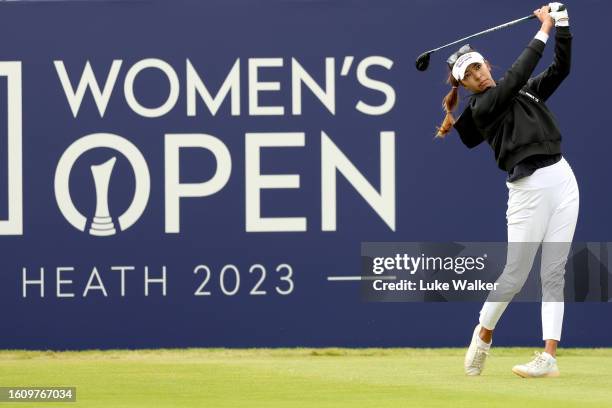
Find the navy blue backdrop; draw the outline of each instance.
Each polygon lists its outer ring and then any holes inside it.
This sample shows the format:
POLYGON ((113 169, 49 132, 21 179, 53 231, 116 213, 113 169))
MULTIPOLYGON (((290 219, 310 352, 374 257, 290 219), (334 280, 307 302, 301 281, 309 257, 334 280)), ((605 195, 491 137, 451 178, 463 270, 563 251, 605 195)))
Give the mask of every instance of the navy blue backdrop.
MULTIPOLYGON (((212 346, 242 347, 281 346, 464 346, 476 321, 480 304, 365 303, 359 299, 359 282, 331 282, 326 277, 359 275, 361 241, 505 241, 506 176, 497 169, 488 145, 467 151, 454 133, 442 141, 433 139, 435 128, 442 118, 441 99, 448 89, 443 61, 449 52, 434 53, 428 72, 416 72, 413 61, 421 52, 457 38, 530 13, 538 3, 522 1, 283 0, 211 0, 203 1, 28 2, 0 4, 0 61, 21 61, 22 193, 9 197, 7 125, 11 77, 0 67, 1 114, 0 220, 10 219, 9 208, 22 196, 22 231, 10 233, 8 226, 0 238, 0 348, 51 348, 55 349, 212 346), (166 134, 209 134, 224 143, 231 158, 230 177, 218 192, 206 197, 180 198, 180 233, 166 233, 166 134), (341 174, 337 174, 336 230, 322 229, 322 131, 375 188, 380 191, 380 132, 394 132, 395 224, 393 229, 341 174), (150 192, 144 212, 124 231, 116 220, 131 204, 136 182, 128 159, 109 148, 92 149, 75 160, 68 184, 74 205, 88 220, 84 232, 74 227, 63 214, 55 194, 56 171, 63 153, 77 140, 94 133, 115 134, 132 143, 145 158, 150 177, 150 192), (299 174, 299 188, 261 189, 261 217, 305 217, 306 232, 247 232, 246 133, 303 132, 305 140, 294 147, 261 148, 261 174, 299 174), (161 59, 177 74, 179 95, 171 109, 158 117, 142 117, 127 102, 124 90, 128 69, 145 59, 161 59), (214 96, 239 58, 239 113, 232 114, 229 93, 214 115, 197 94, 195 116, 188 115, 186 82, 187 59, 214 96), (101 88, 115 59, 123 61, 102 117, 90 90, 86 90, 75 118, 55 61, 62 61, 72 88, 76 89, 88 60, 101 88), (89 228, 97 206, 91 167, 117 156, 107 195, 116 233, 108 237, 90 235, 89 228), (334 114, 308 88, 302 85, 301 114, 292 112, 292 58, 325 90, 325 58, 333 58, 334 114), (280 90, 261 90, 258 105, 284 107, 283 115, 253 115, 249 105, 255 84, 249 76, 249 66, 254 59, 268 59, 259 69, 259 82, 279 82, 280 90), (153 281, 145 294, 145 265, 154 279, 166 268, 166 293, 153 281), (381 114, 367 114, 356 108, 358 102, 380 108, 381 114), (40 297, 41 285, 22 282, 39 278, 44 267, 44 297, 40 297), (120 272, 112 266, 134 266, 125 273, 123 297, 120 272), (371 65, 359 80, 358 65, 370 61, 371 65), (241 280, 234 295, 237 269, 241 280), (204 270, 197 265, 210 267, 208 282, 204 270)), ((612 241, 610 208, 612 175, 608 68, 612 63, 605 29, 612 7, 608 1, 584 0, 568 3, 574 43, 572 74, 548 102, 562 129, 564 153, 580 185, 581 206, 575 241, 612 241)), ((567 304, 563 342, 567 346, 611 346, 610 304, 567 304)), ((501 76, 540 27, 535 20, 470 42, 493 63, 495 76, 501 76)), ((496 340, 499 345, 538 345, 541 337, 539 304, 512 304, 501 320, 496 340)), ((132 84, 137 103, 147 108, 160 107, 169 96, 169 81, 159 69, 142 69, 132 84)), ((209 180, 220 168, 206 149, 183 148, 180 155, 180 183, 195 183, 209 180)), ((552 61, 552 37, 537 71, 552 61)))

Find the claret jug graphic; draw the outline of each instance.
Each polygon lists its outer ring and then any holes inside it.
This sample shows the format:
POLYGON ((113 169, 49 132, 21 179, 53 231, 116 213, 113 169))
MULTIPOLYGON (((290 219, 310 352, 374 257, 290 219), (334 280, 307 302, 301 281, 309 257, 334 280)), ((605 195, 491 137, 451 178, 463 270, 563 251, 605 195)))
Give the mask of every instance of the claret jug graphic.
POLYGON ((96 195, 96 206, 95 215, 89 231, 91 235, 100 236, 107 236, 114 235, 116 232, 110 213, 108 205, 108 191, 110 179, 116 160, 115 156, 104 163, 99 165, 92 165, 91 170, 94 179, 96 195))

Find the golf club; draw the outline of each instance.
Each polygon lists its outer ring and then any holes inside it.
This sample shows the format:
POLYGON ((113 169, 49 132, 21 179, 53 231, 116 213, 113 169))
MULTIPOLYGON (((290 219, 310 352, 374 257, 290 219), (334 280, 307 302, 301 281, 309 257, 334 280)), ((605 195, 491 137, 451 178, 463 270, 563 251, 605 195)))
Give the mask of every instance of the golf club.
MULTIPOLYGON (((437 51, 454 45, 475 37, 479 36, 495 31, 512 26, 531 19, 536 18, 536 16, 532 14, 491 28, 479 32, 460 39, 425 52, 418 56, 416 60, 416 68, 420 71, 424 71, 428 68, 430 60, 430 55, 437 51)), ((562 11, 565 10, 565 6, 561 6, 558 11, 562 11)))

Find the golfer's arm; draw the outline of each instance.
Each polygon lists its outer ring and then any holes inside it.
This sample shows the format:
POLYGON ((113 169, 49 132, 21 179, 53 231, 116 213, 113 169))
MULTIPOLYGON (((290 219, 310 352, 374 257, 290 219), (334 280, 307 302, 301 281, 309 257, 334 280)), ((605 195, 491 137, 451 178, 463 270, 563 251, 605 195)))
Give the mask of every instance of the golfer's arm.
POLYGON ((553 63, 543 72, 528 81, 528 86, 539 96, 545 100, 549 98, 563 81, 569 74, 571 66, 571 50, 572 36, 569 27, 557 27, 555 38, 555 50, 553 63))
POLYGON ((490 123, 494 121, 500 113, 504 112, 508 105, 514 98, 529 79, 542 56, 545 45, 541 40, 534 38, 524 50, 507 72, 503 79, 494 87, 488 89, 478 100, 476 104, 472 107, 476 121, 482 124, 490 123))

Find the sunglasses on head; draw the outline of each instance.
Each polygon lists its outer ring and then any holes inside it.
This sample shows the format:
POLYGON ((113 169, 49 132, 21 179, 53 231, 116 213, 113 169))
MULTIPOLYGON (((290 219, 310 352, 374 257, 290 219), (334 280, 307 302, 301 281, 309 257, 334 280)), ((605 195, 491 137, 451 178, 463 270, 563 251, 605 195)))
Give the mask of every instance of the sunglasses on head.
POLYGON ((458 51, 454 53, 447 59, 447 63, 451 66, 453 66, 456 62, 459 57, 469 52, 473 51, 470 45, 466 44, 466 45, 462 46, 458 51))

